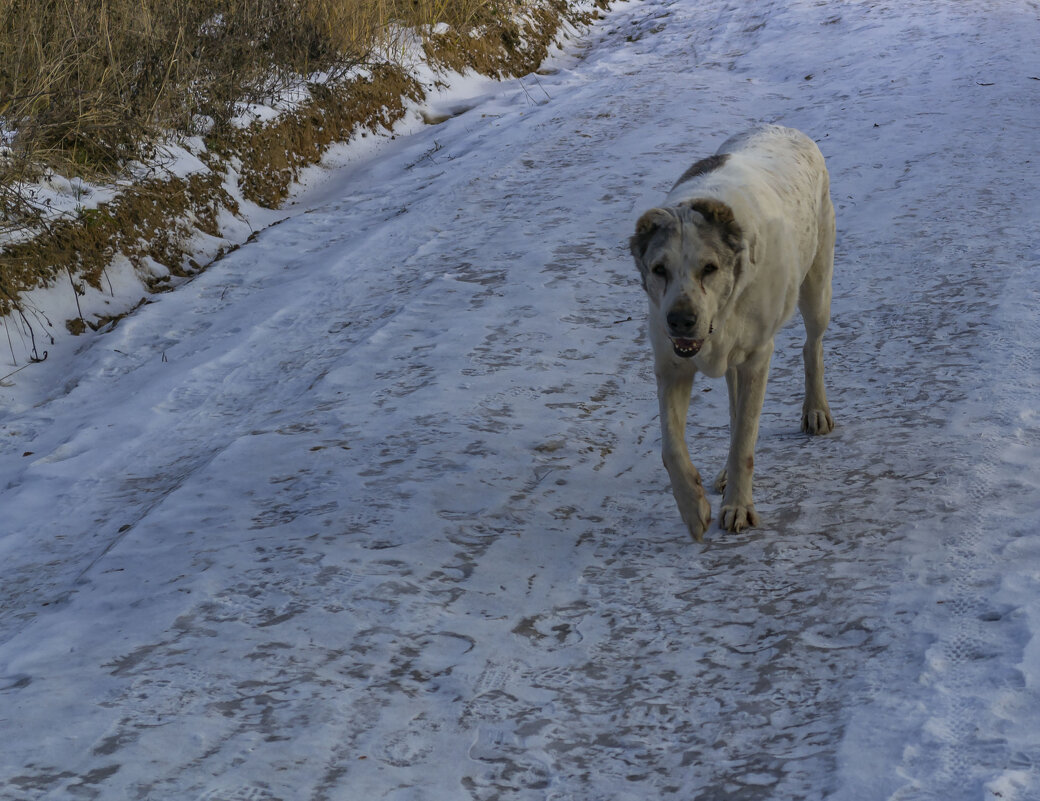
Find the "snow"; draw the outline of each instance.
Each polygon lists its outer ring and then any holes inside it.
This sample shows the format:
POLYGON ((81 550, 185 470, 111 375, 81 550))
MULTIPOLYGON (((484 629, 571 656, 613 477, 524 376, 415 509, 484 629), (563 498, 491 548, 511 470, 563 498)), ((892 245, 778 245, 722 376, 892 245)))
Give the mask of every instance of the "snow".
MULTIPOLYGON (((445 101, 447 120, 339 152, 324 171, 313 170, 292 214, 175 291, 158 296, 116 327, 7 380, 0 415, 0 720, 10 733, 0 754, 0 797, 16 799, 691 799, 1040 799, 1040 442, 1035 148, 1037 11, 1028 3, 688 3, 648 0, 624 4, 533 78, 477 87, 445 101), (795 323, 779 336, 757 451, 756 500, 763 527, 737 535, 710 530, 702 547, 685 535, 660 463, 654 384, 643 323, 645 304, 625 243, 636 217, 663 196, 678 174, 738 129, 765 120, 810 131, 829 160, 839 228, 833 321, 824 344, 835 433, 811 440, 800 435, 801 335, 795 323)), ((710 476, 726 454, 725 390, 708 380, 697 382, 689 432, 695 463, 710 476)))
MULTIPOLYGON (((115 199, 122 190, 134 180, 145 180, 174 177, 183 178, 208 169, 197 155, 205 150, 203 140, 196 135, 177 141, 173 139, 158 143, 149 162, 134 162, 128 165, 126 177, 114 182, 87 181, 78 176, 70 178, 48 171, 39 180, 18 182, 12 189, 46 221, 77 217, 115 199)), ((0 231, 0 244, 16 243, 30 238, 37 232, 32 227, 17 226, 0 231)), ((0 158, 5 155, 0 147, 0 158)))
MULTIPOLYGON (((0 383, 25 368, 28 362, 61 354, 61 362, 84 348, 84 336, 73 339, 62 323, 80 317, 90 322, 125 315, 146 300, 151 279, 167 278, 171 287, 181 283, 166 266, 144 259, 136 274, 124 260, 116 257, 99 289, 74 279, 75 292, 64 280, 21 294, 22 312, 0 317, 9 346, 0 364, 0 383)), ((420 39, 410 31, 397 30, 388 35, 395 43, 396 53, 385 52, 379 57, 406 62, 410 74, 424 86, 425 97, 419 102, 404 98, 406 113, 392 131, 373 136, 367 129, 356 132, 348 141, 330 147, 321 163, 303 169, 287 205, 298 214, 328 200, 321 188, 342 166, 373 158, 397 136, 413 134, 429 124, 437 124, 478 106, 503 90, 501 82, 472 71, 435 70, 425 62, 420 39)), ((129 177, 113 184, 92 183, 51 173, 38 182, 18 184, 18 192, 42 212, 44 219, 76 216, 113 199, 132 179, 183 178, 210 170, 202 158, 208 148, 201 136, 171 137, 156 146, 152 161, 129 164, 129 177)), ((236 215, 224 210, 219 213, 220 237, 196 232, 188 247, 198 263, 207 263, 229 248, 239 246, 257 231, 285 219, 284 211, 262 207, 244 197, 239 187, 241 164, 233 157, 223 181, 224 190, 238 203, 236 215)), ((243 104, 234 124, 244 127, 258 121, 269 121, 310 99, 307 81, 301 78, 264 104, 243 104)), ((16 242, 33 236, 34 228, 16 227, 0 233, 0 242, 16 242)), ((530 95, 527 83, 537 87, 537 75, 508 82, 530 95)), ((370 71, 357 67, 341 78, 369 76, 370 71)), ((211 127, 212 120, 204 116, 195 121, 201 131, 211 127)), ((561 38, 569 38, 578 32, 565 24, 561 38)), ((320 84, 330 77, 319 72, 310 78, 320 84)), ((562 54, 559 44, 552 44, 549 51, 556 58, 562 54)))

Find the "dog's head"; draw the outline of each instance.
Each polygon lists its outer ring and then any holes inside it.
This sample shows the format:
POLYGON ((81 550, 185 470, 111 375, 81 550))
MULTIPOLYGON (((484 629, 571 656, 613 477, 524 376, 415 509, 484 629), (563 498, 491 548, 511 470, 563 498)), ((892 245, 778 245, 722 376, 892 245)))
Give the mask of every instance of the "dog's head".
POLYGON ((694 356, 713 332, 716 317, 732 295, 743 266, 747 248, 744 234, 730 207, 715 199, 693 199, 668 208, 653 208, 642 215, 630 240, 630 248, 651 303, 661 311, 662 319, 677 355, 686 358, 694 356))

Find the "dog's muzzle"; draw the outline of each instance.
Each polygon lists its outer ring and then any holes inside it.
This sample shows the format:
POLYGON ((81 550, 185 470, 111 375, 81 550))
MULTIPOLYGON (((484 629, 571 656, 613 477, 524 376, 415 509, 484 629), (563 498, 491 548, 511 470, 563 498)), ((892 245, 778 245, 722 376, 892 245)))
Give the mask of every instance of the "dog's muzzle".
POLYGON ((696 355, 700 350, 703 345, 703 340, 698 340, 672 337, 671 340, 675 354, 682 358, 690 358, 696 355))
POLYGON ((703 339, 695 339, 691 336, 696 331, 697 323, 697 315, 692 309, 682 306, 678 306, 670 310, 666 317, 666 323, 674 351, 680 358, 689 358, 696 355, 703 345, 703 339))

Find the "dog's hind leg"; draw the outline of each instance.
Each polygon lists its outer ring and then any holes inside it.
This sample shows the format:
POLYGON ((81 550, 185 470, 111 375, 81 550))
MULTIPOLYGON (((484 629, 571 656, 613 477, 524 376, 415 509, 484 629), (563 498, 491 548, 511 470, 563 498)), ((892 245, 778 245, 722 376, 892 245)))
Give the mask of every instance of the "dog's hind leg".
POLYGON ((678 368, 670 364, 659 364, 657 370, 658 395, 662 430, 662 459, 669 475, 672 491, 682 517, 692 537, 700 543, 711 521, 711 507, 705 495, 700 474, 691 461, 685 439, 685 430, 694 374, 694 370, 685 366, 678 368))
POLYGON ((799 307, 806 330, 806 339, 803 349, 805 372, 805 398, 802 412, 801 427, 804 432, 811 434, 828 434, 834 429, 834 421, 829 408, 824 385, 824 372, 822 339, 829 322, 832 286, 834 247, 834 221, 833 210, 828 199, 827 205, 829 219, 821 227, 820 242, 813 263, 800 288, 799 307))
MULTIPOLYGON (((736 367, 730 367, 725 374, 728 393, 730 428, 731 432, 735 430, 737 423, 737 408, 739 393, 739 377, 736 367)), ((724 494, 727 483, 727 469, 724 465, 717 475, 713 484, 714 490, 720 494, 724 494)))

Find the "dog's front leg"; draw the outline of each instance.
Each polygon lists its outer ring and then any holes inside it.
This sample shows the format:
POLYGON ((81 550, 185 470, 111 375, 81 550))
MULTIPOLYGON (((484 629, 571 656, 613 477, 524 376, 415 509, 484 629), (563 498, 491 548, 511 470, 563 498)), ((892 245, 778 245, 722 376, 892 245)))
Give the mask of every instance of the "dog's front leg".
POLYGON ((755 353, 744 363, 727 372, 727 381, 731 382, 732 395, 735 402, 731 419, 731 440, 726 472, 725 490, 720 517, 720 528, 734 532, 759 525, 759 519, 752 500, 754 454, 773 345, 772 341, 755 353))
POLYGON ((692 366, 683 365, 677 366, 673 363, 659 364, 656 369, 662 431, 662 458, 669 475, 672 491, 683 519, 692 537, 700 543, 711 521, 711 508, 704 491, 700 474, 691 461, 685 439, 685 430, 694 374, 692 366))

